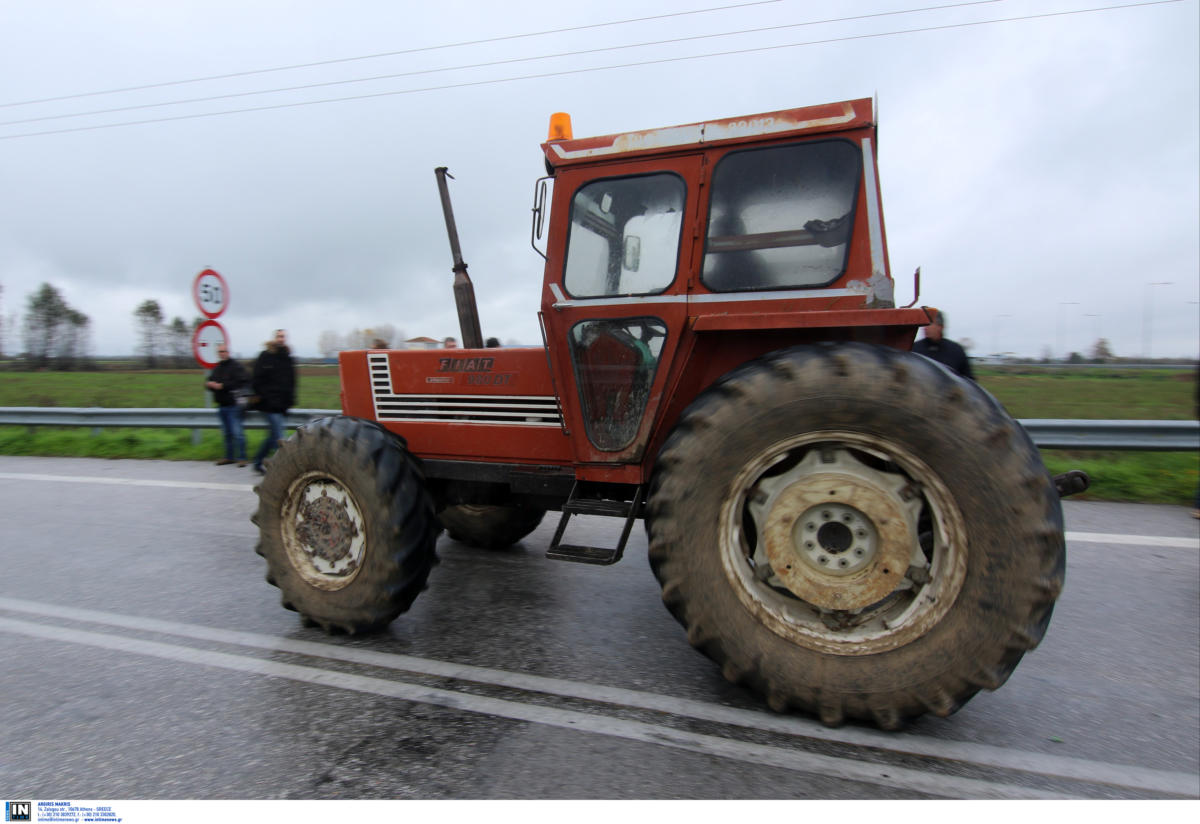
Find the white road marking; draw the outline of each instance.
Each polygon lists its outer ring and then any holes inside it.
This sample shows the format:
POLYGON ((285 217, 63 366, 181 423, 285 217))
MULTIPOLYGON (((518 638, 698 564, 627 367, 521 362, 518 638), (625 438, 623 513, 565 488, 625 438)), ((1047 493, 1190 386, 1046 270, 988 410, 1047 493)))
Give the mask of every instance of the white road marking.
MULTIPOLYGON (((82 483, 152 487, 220 490, 244 492, 253 491, 254 484, 246 484, 121 478, 98 476, 69 476, 46 474, 0 472, 0 480, 82 483)), ((1067 531, 1065 535, 1067 541, 1072 542, 1136 545, 1200 550, 1200 538, 1188 538, 1067 531)))
POLYGON ((900 733, 886 733, 857 728, 831 729, 805 718, 773 715, 657 694, 452 663, 326 643, 294 640, 266 635, 54 605, 0 596, 0 608, 22 613, 184 637, 264 650, 293 653, 395 670, 475 682, 654 711, 740 727, 866 747, 906 755, 916 755, 1042 775, 1192 797, 1200 795, 1200 776, 1052 755, 972 743, 948 741, 900 733))
POLYGON ((1192 549, 1200 550, 1200 538, 1167 537, 1103 533, 1074 532, 1068 531, 1065 535, 1067 542, 1073 542, 1132 545, 1192 549))
POLYGON ((401 682, 188 647, 1 618, 0 629, 35 638, 91 646, 123 652, 354 691, 554 727, 648 743, 721 758, 919 792, 942 797, 977 799, 1020 798, 1066 798, 1070 796, 1011 785, 960 777, 721 738, 641 722, 504 700, 401 682))
POLYGON ((95 476, 68 476, 44 474, 0 472, 0 480, 44 481, 55 482, 80 483, 151 487, 223 490, 253 492, 253 484, 241 484, 122 478, 95 476))

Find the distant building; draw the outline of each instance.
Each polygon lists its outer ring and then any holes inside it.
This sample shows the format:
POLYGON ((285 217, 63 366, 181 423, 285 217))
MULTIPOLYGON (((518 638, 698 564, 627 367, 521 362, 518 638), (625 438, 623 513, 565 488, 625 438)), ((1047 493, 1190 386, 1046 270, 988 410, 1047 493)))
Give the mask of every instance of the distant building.
POLYGON ((406 340, 404 343, 404 348, 409 349, 434 349, 441 348, 442 344, 441 341, 423 336, 406 340))

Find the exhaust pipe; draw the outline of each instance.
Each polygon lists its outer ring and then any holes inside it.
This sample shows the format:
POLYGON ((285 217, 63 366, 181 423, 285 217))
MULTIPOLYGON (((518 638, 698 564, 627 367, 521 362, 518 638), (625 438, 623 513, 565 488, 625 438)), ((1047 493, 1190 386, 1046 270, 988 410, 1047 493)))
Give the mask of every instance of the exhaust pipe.
POLYGON ((475 296, 472 283, 467 272, 467 266, 462 257, 446 179, 453 179, 446 167, 437 167, 435 171, 454 264, 454 293, 459 318, 462 341, 465 348, 483 348, 483 341, 475 296))

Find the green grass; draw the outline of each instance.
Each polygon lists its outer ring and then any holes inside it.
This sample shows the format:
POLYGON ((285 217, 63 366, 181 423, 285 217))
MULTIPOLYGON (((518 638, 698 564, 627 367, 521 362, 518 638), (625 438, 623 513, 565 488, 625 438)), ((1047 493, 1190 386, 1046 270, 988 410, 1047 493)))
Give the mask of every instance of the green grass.
MULTIPOLYGON (((985 367, 978 370, 980 383, 999 399, 1015 418, 1142 419, 1187 420, 1195 415, 1195 370, 1069 369, 1026 367, 985 367)), ((203 369, 143 371, 113 369, 73 373, 0 371, 0 406, 197 408, 212 403, 203 388, 203 369)), ((167 429, 107 429, 95 434, 86 427, 0 427, 0 454, 191 460, 217 460, 223 449, 219 430, 204 430, 195 445, 190 431, 167 429)), ((1092 477, 1092 488, 1079 498, 1191 505, 1200 479, 1200 458, 1194 453, 1114 452, 1097 453, 1043 450, 1043 457, 1052 474, 1076 468, 1085 470, 1092 477)), ((298 408, 339 409, 340 405, 337 368, 313 366, 300 368, 298 408)), ((261 430, 247 430, 248 450, 252 456, 266 433, 261 430)))
POLYGON ((1014 418, 1183 420, 1195 418, 1195 370, 1069 369, 1019 367, 978 369, 978 382, 996 397, 1014 418))
POLYGON ((1069 452, 1058 450, 1042 450, 1043 459, 1051 474, 1058 474, 1073 469, 1081 469, 1089 475, 1092 484, 1087 493, 1072 496, 1072 500, 1096 500, 1193 505, 1200 478, 1200 457, 1195 453, 1163 452, 1069 452))
MULTIPOLYGON (((204 389, 205 369, 184 370, 65 372, 0 372, 0 406, 135 408, 201 408, 212 405, 211 394, 204 389)), ((297 408, 340 409, 337 367, 302 367, 298 372, 297 408)))
MULTIPOLYGON (((26 455, 123 459, 215 460, 223 456, 223 439, 219 430, 200 430, 199 443, 193 444, 191 430, 138 428, 105 429, 95 434, 87 427, 39 427, 32 431, 28 427, 2 426, 0 430, 0 455, 26 455)), ((266 434, 266 430, 247 430, 247 455, 252 459, 266 434)))

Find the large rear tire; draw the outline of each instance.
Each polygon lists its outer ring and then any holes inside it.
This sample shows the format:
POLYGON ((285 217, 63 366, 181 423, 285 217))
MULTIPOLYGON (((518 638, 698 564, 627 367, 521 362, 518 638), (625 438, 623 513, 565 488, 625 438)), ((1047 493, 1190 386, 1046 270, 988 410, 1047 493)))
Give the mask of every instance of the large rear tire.
POLYGON ((852 343, 797 347, 765 356, 731 373, 692 402, 659 454, 652 478, 646 513, 650 559, 668 608, 687 630, 689 641, 722 666, 725 677, 761 692, 774 710, 804 709, 832 726, 856 717, 892 730, 925 711, 949 716, 981 688, 996 689, 1043 636, 1064 577, 1065 551, 1059 498, 1031 440, 988 393, 926 358, 887 348, 852 343))
POLYGON ((542 522, 546 509, 496 505, 460 504, 445 507, 437 514, 440 522, 452 539, 471 546, 489 549, 502 549, 513 545, 532 532, 542 522))
POLYGON ((281 589, 283 605, 329 631, 352 633, 381 629, 408 608, 423 587, 435 558, 435 544, 439 529, 420 469, 401 439, 374 423, 351 417, 330 417, 303 426, 279 448, 258 488, 259 506, 253 519, 261 532, 256 551, 267 560, 267 581, 281 589))

